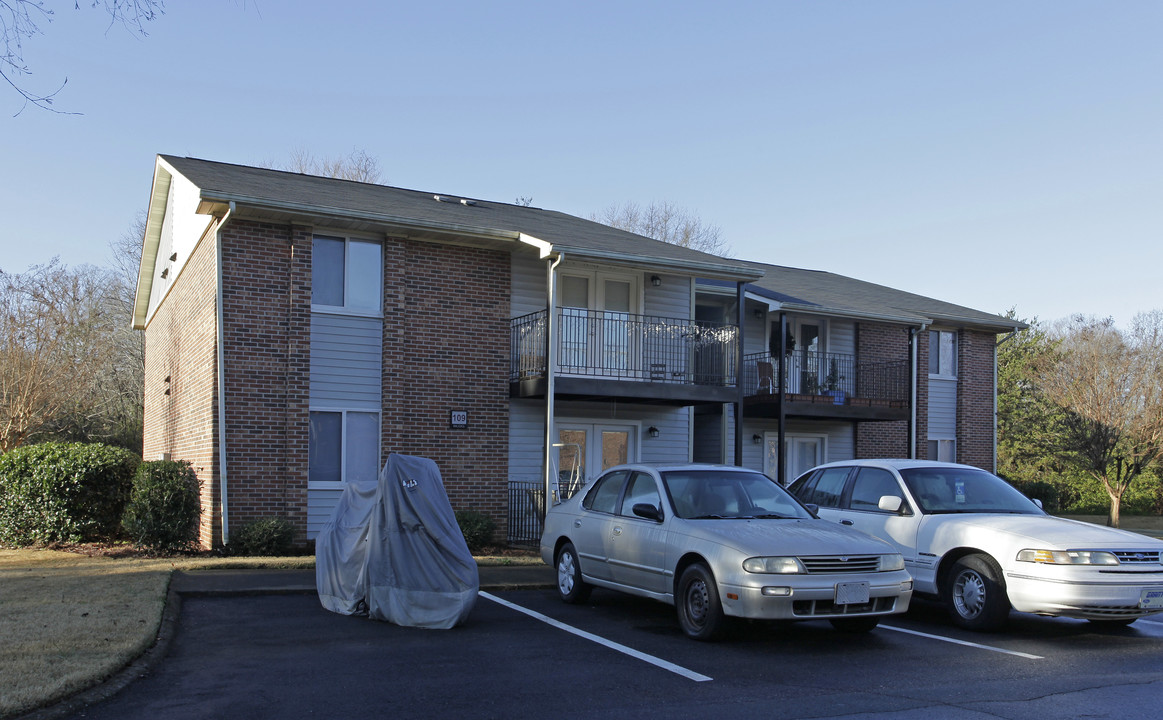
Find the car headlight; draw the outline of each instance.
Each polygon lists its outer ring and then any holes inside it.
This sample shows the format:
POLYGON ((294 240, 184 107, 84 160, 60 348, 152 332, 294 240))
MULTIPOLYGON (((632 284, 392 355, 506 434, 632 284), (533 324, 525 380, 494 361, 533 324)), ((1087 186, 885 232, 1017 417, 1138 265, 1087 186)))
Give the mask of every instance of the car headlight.
POLYGON ((746 559, 743 563, 743 569, 750 573, 775 574, 804 574, 806 570, 798 558, 789 556, 783 557, 754 557, 746 559))
POLYGON ((879 571, 883 572, 903 570, 905 566, 903 556, 899 553, 880 555, 879 571))
POLYGON ((1118 565, 1119 561, 1113 553, 1104 551, 1070 550, 1066 551, 1056 550, 1024 549, 1017 554, 1017 561, 1047 564, 1066 565, 1118 565))

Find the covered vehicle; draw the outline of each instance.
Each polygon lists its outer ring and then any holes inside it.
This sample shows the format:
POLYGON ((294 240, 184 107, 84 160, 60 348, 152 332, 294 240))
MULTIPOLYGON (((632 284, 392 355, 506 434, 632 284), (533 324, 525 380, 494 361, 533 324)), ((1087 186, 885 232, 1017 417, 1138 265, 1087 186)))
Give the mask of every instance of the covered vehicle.
POLYGON ((480 587, 477 566, 459 528, 435 463, 428 459, 392 453, 375 483, 354 483, 347 485, 331 518, 316 539, 316 583, 322 606, 340 614, 359 614, 405 626, 446 629, 464 622, 474 605, 480 587))
POLYGON ((559 596, 568 603, 584 601, 593 585, 673 603, 683 632, 694 639, 707 640, 721 636, 728 616, 755 619, 830 620, 837 629, 855 632, 871 631, 883 616, 907 611, 913 586, 899 553, 889 543, 818 519, 767 475, 737 467, 694 464, 670 465, 631 464, 613 467, 576 495, 548 509, 540 549, 543 560, 556 568, 559 596))
POLYGON ((821 517, 890 541, 900 550, 920 592, 941 597, 956 624, 973 630, 994 630, 1004 627, 1011 609, 1044 615, 1080 618, 1111 624, 1126 624, 1163 609, 1163 542, 1139 534, 1051 516, 1002 479, 979 468, 959 464, 917 460, 866 460, 841 461, 819 466, 795 480, 790 489, 802 502, 816 504, 821 517))

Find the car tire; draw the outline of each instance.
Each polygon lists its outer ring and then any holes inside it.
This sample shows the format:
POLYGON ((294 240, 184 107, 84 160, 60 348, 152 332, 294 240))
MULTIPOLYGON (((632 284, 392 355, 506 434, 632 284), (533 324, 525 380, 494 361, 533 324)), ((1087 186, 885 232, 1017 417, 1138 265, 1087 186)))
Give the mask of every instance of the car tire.
POLYGON ((567 542, 559 550, 555 564, 557 571, 557 586, 560 598, 566 603, 573 604, 584 602, 589 597, 592 587, 583 581, 580 569, 580 564, 577 553, 572 543, 567 542))
POLYGON ((722 638, 726 625, 726 618, 723 612, 717 586, 712 573, 707 566, 701 563, 696 563, 686 568, 681 575, 678 583, 675 604, 679 622, 684 634, 693 639, 703 641, 712 641, 722 638))
POLYGON ((955 624, 966 629, 983 632, 999 630, 1007 624, 1010 608, 1004 578, 1001 569, 991 557, 983 554, 971 554, 958 559, 948 574, 943 590, 945 604, 955 624))
POLYGON ((859 634, 868 633, 878 626, 880 620, 880 616, 865 616, 861 617, 841 618, 834 618, 830 620, 833 628, 839 631, 851 634, 859 634))

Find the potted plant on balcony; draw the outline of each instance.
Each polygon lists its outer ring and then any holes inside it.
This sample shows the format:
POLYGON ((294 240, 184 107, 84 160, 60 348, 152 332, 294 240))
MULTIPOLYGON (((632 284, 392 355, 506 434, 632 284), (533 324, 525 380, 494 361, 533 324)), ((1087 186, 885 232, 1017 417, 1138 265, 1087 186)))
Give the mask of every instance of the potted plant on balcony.
POLYGON ((829 365, 829 372, 822 383, 825 391, 824 394, 831 396, 833 404, 842 405, 846 403, 847 394, 845 390, 839 388, 839 383, 846 378, 838 374, 838 369, 836 359, 831 359, 829 365))

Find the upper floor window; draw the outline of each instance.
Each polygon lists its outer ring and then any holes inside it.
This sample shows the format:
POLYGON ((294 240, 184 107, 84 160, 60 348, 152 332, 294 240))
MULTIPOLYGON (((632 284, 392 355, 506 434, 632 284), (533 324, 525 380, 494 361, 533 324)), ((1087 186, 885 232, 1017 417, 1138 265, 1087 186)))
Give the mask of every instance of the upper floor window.
POLYGON ((362 314, 379 314, 382 306, 382 251, 380 243, 342 237, 314 236, 312 256, 312 305, 330 307, 362 314))
POLYGON ((950 377, 956 377, 957 373, 956 360, 956 334, 948 331, 929 331, 929 374, 950 377))

